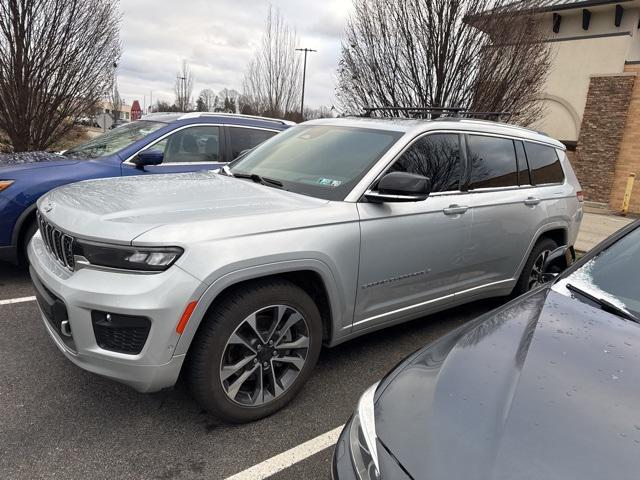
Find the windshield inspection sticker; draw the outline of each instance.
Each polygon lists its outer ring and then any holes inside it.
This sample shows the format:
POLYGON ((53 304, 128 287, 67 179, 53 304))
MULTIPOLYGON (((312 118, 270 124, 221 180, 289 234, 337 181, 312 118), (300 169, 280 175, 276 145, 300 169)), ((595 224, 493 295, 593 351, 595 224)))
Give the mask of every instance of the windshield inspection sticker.
POLYGON ((335 187, 339 186, 342 182, 341 181, 324 178, 320 178, 317 182, 321 185, 323 185, 335 187))

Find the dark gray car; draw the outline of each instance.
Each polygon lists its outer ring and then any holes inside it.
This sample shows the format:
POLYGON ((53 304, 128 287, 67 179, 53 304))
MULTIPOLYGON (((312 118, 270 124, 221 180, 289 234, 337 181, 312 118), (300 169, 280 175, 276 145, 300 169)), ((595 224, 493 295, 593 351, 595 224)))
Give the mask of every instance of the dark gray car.
POLYGON ((460 328, 412 355, 364 394, 354 416, 343 431, 334 455, 333 476, 337 479, 426 479, 430 480, 481 479, 637 479, 640 466, 640 325, 640 221, 634 223, 603 243, 550 284, 537 289, 460 328))

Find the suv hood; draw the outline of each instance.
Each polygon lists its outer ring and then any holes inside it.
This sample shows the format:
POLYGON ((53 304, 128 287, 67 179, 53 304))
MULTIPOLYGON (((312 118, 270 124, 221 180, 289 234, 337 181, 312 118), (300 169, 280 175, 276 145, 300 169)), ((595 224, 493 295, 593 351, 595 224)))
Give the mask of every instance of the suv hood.
POLYGON ((0 178, 14 173, 32 169, 73 164, 77 163, 80 159, 72 158, 68 158, 54 153, 46 152, 23 152, 11 154, 0 154, 0 178))
MULTIPOLYGON (((167 174, 83 181, 55 189, 42 197, 38 202, 39 209, 52 222, 69 233, 88 239, 121 243, 129 243, 136 237, 151 229, 168 224, 182 224, 204 221, 282 213, 321 206, 328 202, 255 183, 250 180, 227 177, 209 171, 171 175, 167 174)), ((253 221, 255 230, 261 224, 253 221)))
POLYGON ((640 407, 640 369, 639 363, 640 326, 548 289, 511 303, 461 334, 447 336, 410 359, 380 385, 375 408, 377 433, 380 440, 414 479, 436 480, 469 479, 568 479, 636 478, 640 467, 640 407))

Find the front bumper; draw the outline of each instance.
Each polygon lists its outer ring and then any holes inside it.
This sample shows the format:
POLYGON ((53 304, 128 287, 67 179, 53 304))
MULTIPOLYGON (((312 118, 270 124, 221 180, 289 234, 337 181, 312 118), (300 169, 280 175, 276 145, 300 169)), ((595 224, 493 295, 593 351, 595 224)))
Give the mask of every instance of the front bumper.
POLYGON ((37 289, 44 287, 44 295, 57 300, 64 305, 63 309, 71 332, 71 338, 62 334, 58 324, 60 318, 52 319, 51 310, 41 294, 37 295, 43 322, 48 332, 62 353, 75 364, 84 369, 131 386, 141 392, 151 392, 175 385, 186 355, 173 355, 180 336, 176 331, 176 325, 189 302, 199 299, 206 288, 204 284, 175 265, 162 273, 152 274, 106 271, 86 268, 71 272, 67 270, 46 250, 40 234, 36 233, 28 249, 31 271, 37 289), (151 324, 148 335, 140 352, 136 354, 127 354, 101 348, 96 339, 91 313, 95 311, 149 318, 151 324))

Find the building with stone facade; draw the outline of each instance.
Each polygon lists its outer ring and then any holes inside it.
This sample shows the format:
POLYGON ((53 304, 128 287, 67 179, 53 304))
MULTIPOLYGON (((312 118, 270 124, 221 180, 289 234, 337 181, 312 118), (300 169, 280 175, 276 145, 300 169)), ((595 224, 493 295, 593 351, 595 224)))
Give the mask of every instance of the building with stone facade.
POLYGON ((629 173, 639 174, 631 199, 630 211, 640 212, 640 0, 540 0, 544 28, 550 29, 548 38, 553 52, 553 65, 544 89, 545 116, 535 127, 560 140, 567 145, 570 158, 588 201, 605 204, 612 210, 620 210, 629 173))

